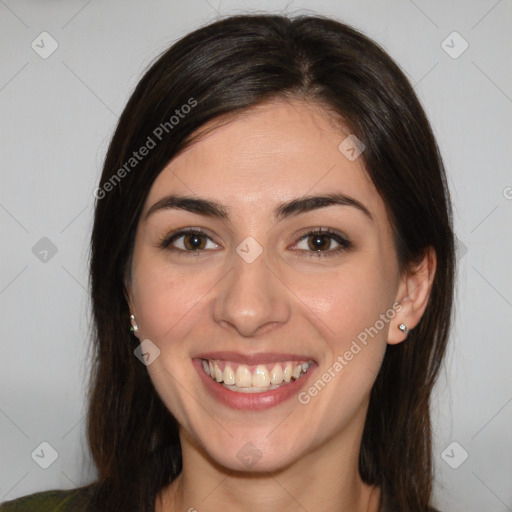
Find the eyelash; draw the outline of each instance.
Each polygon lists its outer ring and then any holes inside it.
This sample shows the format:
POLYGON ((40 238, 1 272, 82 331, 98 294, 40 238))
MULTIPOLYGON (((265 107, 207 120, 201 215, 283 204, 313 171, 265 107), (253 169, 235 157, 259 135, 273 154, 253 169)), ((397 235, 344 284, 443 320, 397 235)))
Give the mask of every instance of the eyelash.
MULTIPOLYGON (((308 257, 330 257, 353 248, 353 243, 343 236, 336 232, 329 229, 319 228, 315 230, 309 231, 300 236, 296 244, 312 236, 327 236, 339 244, 337 248, 325 251, 305 251, 308 257)), ((171 234, 160 241, 159 246, 160 249, 167 249, 188 256, 193 256, 197 257, 200 253, 205 251, 205 249, 199 249, 189 251, 177 248, 170 248, 171 244, 180 238, 188 234, 192 234, 201 235, 213 241, 201 228, 195 228, 191 229, 184 229, 171 234)))

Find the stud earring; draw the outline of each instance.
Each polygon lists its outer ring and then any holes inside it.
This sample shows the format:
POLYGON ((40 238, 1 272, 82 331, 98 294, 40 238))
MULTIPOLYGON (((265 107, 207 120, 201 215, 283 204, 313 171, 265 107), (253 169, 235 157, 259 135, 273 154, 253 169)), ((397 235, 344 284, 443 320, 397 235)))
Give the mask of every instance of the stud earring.
POLYGON ((136 322, 135 317, 132 313, 130 316, 131 327, 130 328, 130 332, 133 332, 134 334, 138 332, 138 326, 136 322))
POLYGON ((408 333, 408 329, 406 325, 404 323, 400 323, 398 326, 399 329, 404 333, 408 333))

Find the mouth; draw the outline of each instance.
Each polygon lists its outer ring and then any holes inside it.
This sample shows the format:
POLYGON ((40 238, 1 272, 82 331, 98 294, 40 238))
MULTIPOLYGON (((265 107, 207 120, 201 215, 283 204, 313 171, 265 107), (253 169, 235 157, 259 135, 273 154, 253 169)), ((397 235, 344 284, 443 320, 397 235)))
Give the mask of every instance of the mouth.
POLYGON ((256 356, 250 356, 228 352, 207 354, 193 358, 193 363, 210 394, 220 402, 234 409, 259 410, 275 406, 297 394, 304 385, 317 365, 315 361, 306 357, 300 356, 280 354, 268 354, 256 356))

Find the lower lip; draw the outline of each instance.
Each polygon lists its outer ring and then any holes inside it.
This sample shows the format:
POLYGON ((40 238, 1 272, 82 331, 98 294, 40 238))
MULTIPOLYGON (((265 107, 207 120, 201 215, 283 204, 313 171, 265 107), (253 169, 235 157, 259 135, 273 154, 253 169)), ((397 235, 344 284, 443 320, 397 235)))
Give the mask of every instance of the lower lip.
POLYGON ((294 396, 304 387, 316 365, 312 363, 309 369, 303 376, 296 380, 272 390, 258 393, 247 393, 231 391, 208 376, 204 371, 201 359, 193 359, 193 363, 211 395, 220 402, 234 409, 259 411, 271 408, 278 405, 294 396))

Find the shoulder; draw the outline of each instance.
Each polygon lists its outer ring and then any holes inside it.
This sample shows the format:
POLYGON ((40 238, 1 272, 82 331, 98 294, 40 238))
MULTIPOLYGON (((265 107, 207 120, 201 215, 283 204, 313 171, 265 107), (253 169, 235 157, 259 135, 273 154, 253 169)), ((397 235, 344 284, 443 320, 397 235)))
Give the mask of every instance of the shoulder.
POLYGON ((53 490, 36 493, 18 498, 14 500, 0 503, 0 512, 87 512, 88 507, 92 496, 93 485, 68 490, 53 490))

